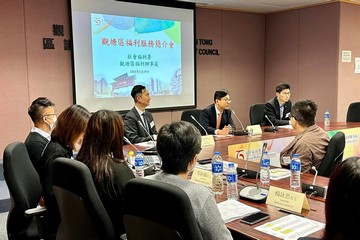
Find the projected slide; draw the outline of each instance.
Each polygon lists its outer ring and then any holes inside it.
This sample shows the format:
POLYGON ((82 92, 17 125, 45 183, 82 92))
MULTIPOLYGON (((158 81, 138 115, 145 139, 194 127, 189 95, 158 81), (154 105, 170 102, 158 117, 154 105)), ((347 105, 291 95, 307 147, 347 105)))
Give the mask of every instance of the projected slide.
POLYGON ((129 97, 133 86, 139 84, 144 85, 150 92, 152 96, 175 95, 182 95, 181 52, 181 25, 180 21, 165 20, 112 15, 92 13, 91 18, 92 50, 94 94, 94 98, 104 98, 129 97))

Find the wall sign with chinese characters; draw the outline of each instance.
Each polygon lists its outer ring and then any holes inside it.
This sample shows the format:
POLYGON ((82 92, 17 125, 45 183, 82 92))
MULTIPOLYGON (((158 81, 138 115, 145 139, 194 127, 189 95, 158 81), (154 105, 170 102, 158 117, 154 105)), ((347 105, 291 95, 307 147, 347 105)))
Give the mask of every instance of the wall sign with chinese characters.
MULTIPOLYGON (((53 24, 52 27, 53 36, 57 37, 61 37, 64 36, 64 29, 63 25, 55 24, 53 24)), ((44 50, 51 49, 55 49, 55 47, 54 38, 43 38, 43 48, 44 50)), ((70 39, 65 39, 64 38, 63 43, 64 50, 71 50, 72 48, 70 39)))

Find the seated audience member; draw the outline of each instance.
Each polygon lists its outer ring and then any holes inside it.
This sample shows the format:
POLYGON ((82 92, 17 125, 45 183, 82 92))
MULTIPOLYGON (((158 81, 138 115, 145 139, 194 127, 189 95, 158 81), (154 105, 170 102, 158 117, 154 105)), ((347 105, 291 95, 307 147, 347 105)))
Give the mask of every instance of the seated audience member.
POLYGON ((112 222, 115 234, 115 236, 119 236, 125 233, 122 212, 123 194, 126 182, 135 177, 132 171, 128 166, 124 159, 123 150, 123 146, 124 126, 122 118, 118 113, 106 110, 100 110, 92 115, 89 120, 87 128, 84 137, 82 147, 76 159, 87 165, 91 172, 98 192, 101 200, 112 222))
POLYGON ((236 127, 233 121, 231 116, 230 103, 231 103, 230 96, 227 90, 219 90, 214 93, 214 103, 209 106, 201 111, 199 119, 200 124, 205 128, 208 134, 225 135, 229 134, 236 131, 236 127))
POLYGON ((326 240, 341 239, 352 240, 359 239, 359 233, 357 229, 360 225, 360 157, 352 157, 347 159, 346 159, 337 166, 330 177, 328 189, 325 206, 326 224, 323 239, 326 240))
POLYGON ((145 110, 146 107, 150 105, 151 98, 149 93, 145 86, 139 85, 135 85, 131 91, 131 95, 134 99, 135 105, 126 115, 124 119, 125 125, 125 136, 129 139, 131 143, 137 143, 149 141, 156 139, 156 135, 157 133, 156 128, 153 117, 151 113, 145 110), (151 137, 148 135, 152 135, 151 137))
POLYGON ((48 210, 48 214, 49 218, 48 223, 50 228, 50 232, 52 232, 58 228, 60 221, 60 215, 54 193, 52 187, 52 175, 51 171, 55 159, 59 157, 73 158, 73 151, 77 152, 80 149, 87 124, 91 114, 83 107, 79 105, 72 105, 66 109, 59 115, 54 128, 51 134, 51 140, 47 145, 41 157, 40 162, 41 171, 40 178, 43 188, 43 192, 45 204, 48 210))
POLYGON ((280 152, 281 165, 287 167, 289 166, 285 164, 282 159, 284 156, 288 156, 292 157, 294 153, 298 154, 301 161, 301 171, 306 172, 310 170, 314 166, 318 169, 325 155, 329 141, 329 137, 327 133, 321 128, 315 124, 315 120, 317 108, 317 105, 313 101, 309 100, 299 100, 293 104, 291 111, 291 123, 292 127, 296 130, 297 134, 294 140, 280 152))
POLYGON ((34 167, 40 175, 40 158, 43 151, 45 147, 50 140, 50 134, 57 117, 54 107, 54 103, 45 97, 40 97, 33 101, 31 105, 28 109, 28 113, 30 117, 34 124, 34 126, 31 130, 26 139, 24 143, 25 143, 29 156, 34 167))
POLYGON ((157 143, 157 149, 162 161, 162 171, 147 178, 164 182, 174 185, 184 190, 190 199, 194 214, 203 237, 208 240, 214 239, 233 239, 222 218, 210 189, 202 185, 189 181, 188 176, 192 171, 197 161, 197 156, 201 150, 201 136, 199 130, 190 123, 182 121, 180 122, 174 122, 170 124, 166 124, 160 128, 157 143))
MULTIPOLYGON (((286 83, 282 83, 276 86, 276 95, 277 96, 265 103, 264 115, 266 115, 275 126, 286 125, 290 125, 290 113, 292 105, 291 101, 289 100, 290 96, 290 85, 286 83)), ((271 125, 271 124, 265 117, 264 119, 264 123, 261 125, 267 126, 271 125)))

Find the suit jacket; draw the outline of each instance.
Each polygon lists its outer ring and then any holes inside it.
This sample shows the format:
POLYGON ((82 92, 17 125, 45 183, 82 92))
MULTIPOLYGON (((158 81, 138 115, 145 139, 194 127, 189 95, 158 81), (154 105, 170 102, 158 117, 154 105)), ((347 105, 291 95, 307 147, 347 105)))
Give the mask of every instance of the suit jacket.
MULTIPOLYGON (((292 104, 290 100, 284 104, 284 107, 283 116, 280 116, 280 108, 279 103, 277 97, 274 98, 265 103, 264 115, 267 115, 268 117, 272 122, 275 126, 285 125, 289 125, 290 115, 292 104)), ((265 117, 264 119, 263 126, 270 126, 271 124, 265 117)))
MULTIPOLYGON (((137 143, 149 141, 153 140, 149 136, 144 129, 140 124, 144 124, 140 116, 135 107, 133 107, 125 116, 124 123, 125 121, 125 136, 129 139, 131 143, 137 143)), ((147 119, 149 132, 151 136, 152 135, 157 134, 156 127, 151 113, 147 111, 145 111, 145 116, 147 119)))
MULTIPOLYGON (((217 119, 217 117, 214 103, 206 108, 201 111, 199 121, 201 125, 205 128, 208 134, 215 134, 217 119)), ((231 114, 231 110, 227 109, 226 108, 223 112, 221 120, 219 129, 223 129, 222 128, 227 125, 231 125, 233 133, 235 130, 236 132, 236 127, 232 119, 231 114)))

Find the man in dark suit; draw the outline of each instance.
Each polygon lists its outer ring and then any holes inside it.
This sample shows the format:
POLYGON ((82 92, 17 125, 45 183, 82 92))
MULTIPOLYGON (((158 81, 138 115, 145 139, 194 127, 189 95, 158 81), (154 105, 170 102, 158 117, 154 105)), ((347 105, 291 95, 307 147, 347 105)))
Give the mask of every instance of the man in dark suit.
POLYGON ((236 131, 236 127, 232 119, 231 114, 230 105, 231 101, 227 90, 220 90, 215 92, 214 97, 214 103, 201 111, 200 116, 200 120, 199 118, 200 123, 206 130, 208 134, 225 135, 229 134, 236 131))
POLYGON ((131 143, 137 143, 149 141, 156 140, 157 134, 156 127, 152 116, 150 112, 146 111, 145 108, 150 105, 151 98, 148 91, 145 86, 139 85, 135 85, 131 91, 131 95, 134 99, 135 105, 126 115, 124 120, 125 124, 125 136, 129 139, 131 143))
MULTIPOLYGON (((290 125, 290 117, 291 117, 290 113, 292 105, 291 101, 289 100, 290 96, 290 85, 286 83, 282 83, 276 86, 276 97, 272 99, 265 103, 264 115, 267 115, 270 120, 275 126, 286 125, 290 125)), ((271 124, 265 117, 262 125, 267 126, 271 125, 271 124)))

